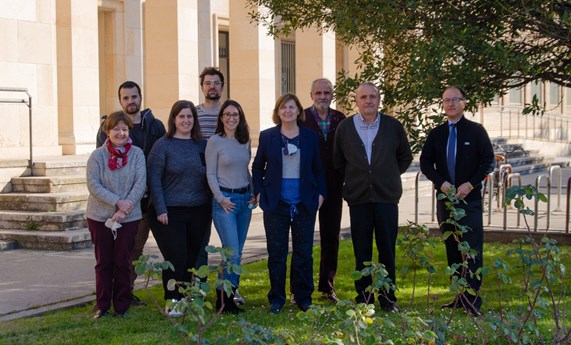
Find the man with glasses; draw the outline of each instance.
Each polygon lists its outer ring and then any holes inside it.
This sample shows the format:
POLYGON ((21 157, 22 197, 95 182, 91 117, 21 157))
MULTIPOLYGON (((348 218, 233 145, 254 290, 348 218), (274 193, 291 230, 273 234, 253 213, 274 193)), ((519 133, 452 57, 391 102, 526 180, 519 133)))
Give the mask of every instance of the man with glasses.
POLYGON ((205 67, 200 75, 200 86, 205 98, 203 103, 196 107, 198 116, 198 120, 203 138, 207 140, 214 134, 216 128, 218 115, 221 105, 221 98, 224 87, 224 76, 219 70, 213 67, 205 67))
MULTIPOLYGON (((421 170, 426 177, 433 182, 437 193, 448 194, 451 188, 455 188, 456 195, 465 200, 454 206, 465 210, 465 217, 459 220, 460 224, 469 228, 458 240, 468 242, 471 249, 476 251, 475 257, 466 259, 470 271, 475 273, 482 266, 483 258, 483 228, 481 190, 481 183, 492 169, 494 161, 494 155, 491 142, 485 129, 479 124, 466 119, 464 115, 464 109, 466 105, 466 93, 459 86, 450 86, 443 93, 443 108, 446 115, 447 121, 433 129, 429 134, 423 148, 420 158, 420 164, 421 170)), ((467 280, 469 287, 475 291, 475 296, 466 292, 456 296, 455 300, 442 306, 442 308, 463 308, 468 314, 479 316, 482 302, 479 292, 481 284, 481 277, 472 276, 459 267, 456 276, 463 277, 467 280)), ((458 249, 459 242, 453 236, 449 236, 445 241, 448 265, 461 264, 465 261, 458 249)), ((450 217, 443 199, 437 202, 437 217, 442 232, 456 230, 453 225, 444 223, 450 217)))

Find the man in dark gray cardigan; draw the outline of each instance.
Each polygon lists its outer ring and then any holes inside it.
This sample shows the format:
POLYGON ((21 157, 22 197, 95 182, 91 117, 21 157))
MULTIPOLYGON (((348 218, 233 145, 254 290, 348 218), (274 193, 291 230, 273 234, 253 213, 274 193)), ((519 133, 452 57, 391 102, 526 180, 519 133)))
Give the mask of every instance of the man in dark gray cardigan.
MULTIPOLYGON (((390 279, 395 283, 395 248, 398 229, 398 203, 402 193, 402 185, 400 175, 406 171, 413 159, 407 137, 403 127, 399 121, 392 117, 379 112, 380 96, 378 88, 372 82, 364 82, 356 89, 356 102, 359 112, 339 124, 335 137, 334 148, 334 167, 344 177, 343 196, 349 205, 350 213, 351 233, 357 270, 361 270, 365 267, 363 263, 372 260, 373 233, 379 254, 379 262, 385 265, 390 279)), ((367 276, 355 281, 357 296, 355 300, 359 303, 373 303, 375 297, 364 290, 372 283, 371 277, 367 276)), ((380 293, 378 297, 381 308, 386 311, 397 311, 394 289, 380 293)))

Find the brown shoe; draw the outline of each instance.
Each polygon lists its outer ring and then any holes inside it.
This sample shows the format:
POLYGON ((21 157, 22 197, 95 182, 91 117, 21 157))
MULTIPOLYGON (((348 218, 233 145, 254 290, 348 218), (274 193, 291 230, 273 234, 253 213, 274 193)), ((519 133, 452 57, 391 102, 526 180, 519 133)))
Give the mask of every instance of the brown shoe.
POLYGON ((334 303, 338 303, 340 300, 336 295, 334 291, 327 293, 322 293, 321 297, 319 297, 323 300, 326 300, 334 303))

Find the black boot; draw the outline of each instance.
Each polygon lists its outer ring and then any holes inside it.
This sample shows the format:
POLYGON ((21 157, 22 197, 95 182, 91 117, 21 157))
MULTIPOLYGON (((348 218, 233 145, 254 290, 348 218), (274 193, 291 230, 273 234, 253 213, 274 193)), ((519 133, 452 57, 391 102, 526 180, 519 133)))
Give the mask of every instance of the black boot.
POLYGON ((238 307, 234 300, 234 293, 235 289, 233 289, 232 295, 228 296, 227 297, 225 293, 224 296, 224 304, 225 304, 223 312, 225 313, 238 314, 245 312, 245 310, 238 307))
MULTIPOLYGON (((217 288, 216 292, 217 296, 216 303, 216 311, 219 312, 222 306, 222 300, 224 292, 222 290, 218 290, 217 288)), ((227 307, 226 304, 226 300, 224 299, 225 308, 224 309, 228 308, 227 307)))

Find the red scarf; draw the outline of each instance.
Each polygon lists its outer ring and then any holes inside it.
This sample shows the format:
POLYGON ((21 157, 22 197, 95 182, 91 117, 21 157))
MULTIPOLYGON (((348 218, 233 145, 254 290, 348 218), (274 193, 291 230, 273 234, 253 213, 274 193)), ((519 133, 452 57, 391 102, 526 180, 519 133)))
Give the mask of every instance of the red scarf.
POLYGON ((107 149, 110 154, 108 161, 108 166, 111 170, 115 170, 120 168, 126 165, 128 161, 128 157, 127 155, 132 145, 132 141, 130 137, 128 141, 124 146, 124 152, 123 152, 117 148, 113 147, 109 139, 106 140, 106 145, 107 149))

